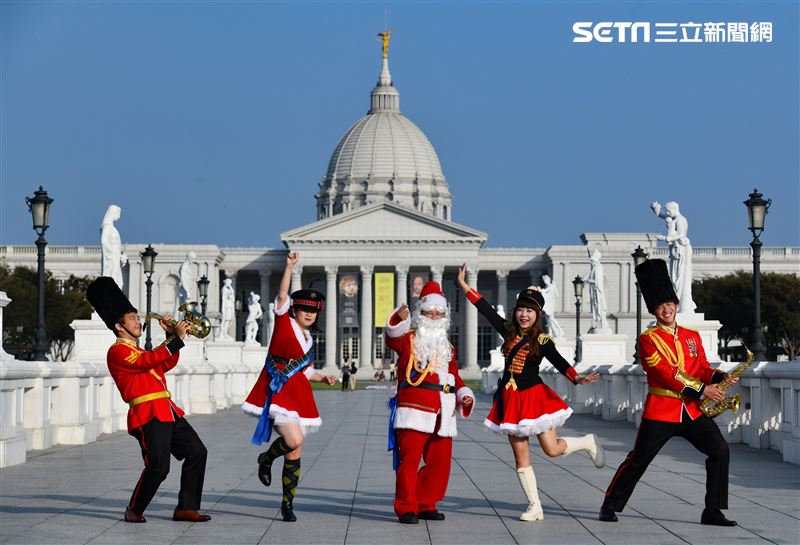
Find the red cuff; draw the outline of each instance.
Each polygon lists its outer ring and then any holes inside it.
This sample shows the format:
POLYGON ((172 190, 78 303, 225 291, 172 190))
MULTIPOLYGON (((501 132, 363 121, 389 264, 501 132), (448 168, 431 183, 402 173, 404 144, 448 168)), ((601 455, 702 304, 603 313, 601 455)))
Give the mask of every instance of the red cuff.
POLYGON ((389 321, 389 325, 391 326, 395 326, 401 323, 403 320, 400 319, 396 312, 395 312, 390 316, 389 321))
POLYGON ((483 297, 482 296, 482 295, 474 289, 470 289, 467 293, 466 296, 471 303, 474 304, 483 297))
POLYGON ((577 371, 573 368, 569 367, 566 372, 566 375, 571 381, 574 385, 576 382, 576 378, 578 375, 577 371))

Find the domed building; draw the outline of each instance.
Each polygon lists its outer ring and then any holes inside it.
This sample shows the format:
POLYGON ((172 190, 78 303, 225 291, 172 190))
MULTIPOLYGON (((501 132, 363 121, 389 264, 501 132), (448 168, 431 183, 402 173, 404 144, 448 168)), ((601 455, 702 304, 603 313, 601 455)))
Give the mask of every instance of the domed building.
POLYGON ((384 56, 377 86, 372 90, 370 110, 347 131, 335 148, 317 194, 317 219, 323 219, 377 202, 392 202, 446 220, 451 220, 452 198, 435 149, 423 132, 400 111, 400 93, 393 85, 388 59, 384 56))
MULTIPOLYGON (((220 289, 225 278, 232 279, 238 300, 236 323, 227 333, 237 340, 243 340, 249 292, 258 293, 265 309, 275 297, 285 263, 287 250, 300 252, 301 259, 293 274, 291 290, 309 286, 326 294, 327 304, 318 324, 315 366, 335 374, 341 365, 355 362, 366 377, 392 357, 383 346, 383 328, 390 309, 405 303, 413 304, 425 280, 438 280, 451 306, 451 336, 464 377, 479 377, 479 367, 489 364, 491 350, 499 344, 498 336, 460 292, 454 281, 460 264, 469 264, 468 281, 496 306, 513 307, 514 294, 530 285, 541 285, 546 274, 557 288, 551 308, 564 333, 557 346, 568 360, 575 354, 576 320, 572 279, 589 274, 589 252, 600 249, 605 270, 605 292, 611 336, 594 335, 595 351, 605 363, 631 361, 636 333, 636 292, 631 252, 639 245, 653 257, 666 258, 667 248, 657 246, 656 233, 581 233, 581 244, 535 248, 486 248, 487 234, 453 221, 452 196, 435 148, 425 134, 400 111, 400 95, 392 79, 385 50, 378 81, 371 93, 368 113, 349 128, 335 147, 315 197, 318 221, 282 232, 283 248, 242 248, 207 245, 155 245, 158 257, 152 278, 153 311, 171 311, 175 306, 180 280, 177 271, 190 251, 194 256, 195 278, 208 277, 207 315, 215 325, 220 323, 220 289)), ((100 275, 100 246, 50 246, 46 265, 57 280, 71 275, 100 275)), ((693 267, 695 279, 750 269, 750 250, 745 248, 694 248, 693 267)), ((799 248, 763 248, 762 267, 763 271, 796 272, 800 260, 799 248)), ((143 262, 131 259, 124 269, 124 288, 134 306, 147 309, 143 262)), ((31 246, 0 246, 0 258, 10 265, 36 266, 36 249, 31 246)), ((716 329, 711 337, 703 339, 710 361, 716 360, 716 329)), ((485 198, 503 198, 495 183, 473 190, 485 192, 485 198)), ((266 346, 270 335, 270 320, 265 318, 258 341, 266 346)), ((584 334, 590 327, 590 309, 587 301, 581 313, 584 334)), ((127 256, 138 256, 146 244, 125 244, 127 256)))

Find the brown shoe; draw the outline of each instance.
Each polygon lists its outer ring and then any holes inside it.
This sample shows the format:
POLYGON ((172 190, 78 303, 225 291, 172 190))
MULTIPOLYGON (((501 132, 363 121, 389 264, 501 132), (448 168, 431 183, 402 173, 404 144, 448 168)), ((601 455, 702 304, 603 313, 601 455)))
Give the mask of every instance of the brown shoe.
POLYGON ((125 509, 124 518, 125 522, 134 523, 145 523, 146 519, 141 515, 137 514, 129 507, 125 509))
POLYGON ((197 510, 191 509, 185 509, 175 508, 173 515, 173 521, 202 522, 210 520, 212 518, 208 515, 199 513, 197 510))

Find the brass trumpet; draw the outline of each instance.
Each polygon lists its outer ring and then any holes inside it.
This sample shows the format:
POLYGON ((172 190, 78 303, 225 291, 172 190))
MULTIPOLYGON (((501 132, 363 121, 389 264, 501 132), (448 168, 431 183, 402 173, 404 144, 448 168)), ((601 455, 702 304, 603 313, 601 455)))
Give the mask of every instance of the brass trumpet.
MULTIPOLYGON (((192 324, 187 331, 187 333, 200 339, 207 337, 211 331, 212 327, 208 318, 196 310, 197 302, 187 302, 180 305, 178 310, 184 314, 184 319, 192 324)), ((145 322, 154 319, 161 321, 165 317, 159 314, 150 312, 145 317, 145 322)), ((178 320, 171 319, 166 322, 170 327, 174 327, 178 324, 178 320)))

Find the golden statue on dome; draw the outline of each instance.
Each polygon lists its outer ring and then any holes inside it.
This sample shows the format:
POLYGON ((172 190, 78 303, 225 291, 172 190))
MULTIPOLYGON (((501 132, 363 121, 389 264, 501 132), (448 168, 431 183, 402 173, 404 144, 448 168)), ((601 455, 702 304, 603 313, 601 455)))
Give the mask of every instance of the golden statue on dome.
POLYGON ((382 56, 384 59, 388 58, 388 54, 390 34, 394 31, 392 29, 388 29, 383 32, 376 35, 382 39, 382 56))

